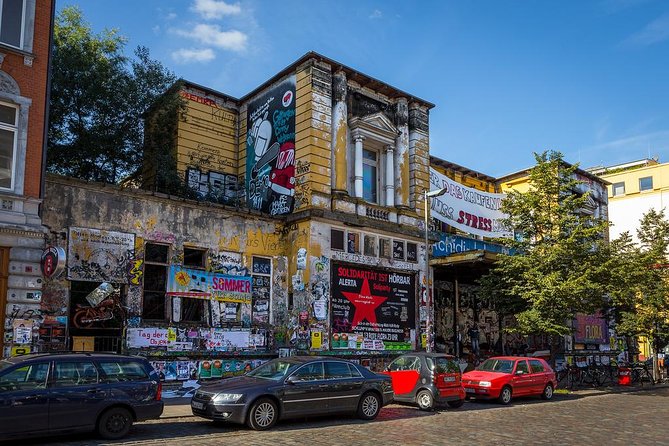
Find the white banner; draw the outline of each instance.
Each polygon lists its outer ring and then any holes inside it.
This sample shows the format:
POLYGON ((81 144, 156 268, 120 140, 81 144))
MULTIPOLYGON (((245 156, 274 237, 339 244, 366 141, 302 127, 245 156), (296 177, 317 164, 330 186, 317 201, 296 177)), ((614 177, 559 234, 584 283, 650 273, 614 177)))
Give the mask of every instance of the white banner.
POLYGON ((501 225, 500 220, 508 216, 500 211, 501 203, 506 194, 490 193, 481 191, 462 185, 431 168, 430 173, 430 191, 448 189, 443 195, 431 198, 431 217, 435 218, 467 233, 487 237, 511 237, 512 233, 501 225))

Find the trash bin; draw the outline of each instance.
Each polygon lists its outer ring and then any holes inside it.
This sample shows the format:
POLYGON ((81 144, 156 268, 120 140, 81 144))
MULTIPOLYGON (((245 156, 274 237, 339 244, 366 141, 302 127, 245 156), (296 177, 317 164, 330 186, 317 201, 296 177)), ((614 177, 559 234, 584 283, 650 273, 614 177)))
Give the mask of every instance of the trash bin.
POLYGON ((618 385, 625 386, 629 386, 631 383, 631 369, 628 367, 619 367, 618 370, 618 385))

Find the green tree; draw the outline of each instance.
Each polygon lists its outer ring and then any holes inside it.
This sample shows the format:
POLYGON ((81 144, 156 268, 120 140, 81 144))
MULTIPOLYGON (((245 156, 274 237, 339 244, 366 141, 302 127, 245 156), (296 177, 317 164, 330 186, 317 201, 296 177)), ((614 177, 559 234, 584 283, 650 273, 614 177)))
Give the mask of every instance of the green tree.
POLYGON ((639 243, 635 244, 628 233, 624 233, 611 243, 611 255, 607 269, 610 274, 610 285, 609 290, 612 302, 616 310, 617 333, 631 337, 646 336, 650 341, 653 353, 655 369, 657 365, 657 354, 669 341, 669 265, 667 265, 667 250, 669 246, 669 222, 665 216, 664 210, 658 211, 653 209, 643 215, 637 233, 639 243))
POLYGON ((607 222, 594 215, 594 206, 588 190, 577 180, 576 173, 578 166, 566 164, 560 152, 547 151, 535 156, 536 164, 529 172, 529 190, 522 192, 513 189, 503 201, 502 209, 509 217, 505 222, 515 235, 514 239, 498 240, 508 247, 514 249, 515 255, 500 255, 489 274, 481 280, 482 294, 495 303, 496 308, 515 313, 517 322, 516 331, 522 334, 548 334, 555 355, 561 336, 572 333, 572 319, 577 312, 591 313, 603 307, 605 302, 604 273, 607 222))
POLYGON ((151 59, 146 48, 138 47, 132 60, 123 55, 126 41, 116 30, 105 30, 99 34, 94 34, 77 7, 67 7, 58 14, 54 29, 54 43, 50 110, 48 136, 48 171, 92 181, 116 183, 141 169, 144 130, 143 115, 149 107, 175 80, 175 76, 169 72, 158 62, 151 59))

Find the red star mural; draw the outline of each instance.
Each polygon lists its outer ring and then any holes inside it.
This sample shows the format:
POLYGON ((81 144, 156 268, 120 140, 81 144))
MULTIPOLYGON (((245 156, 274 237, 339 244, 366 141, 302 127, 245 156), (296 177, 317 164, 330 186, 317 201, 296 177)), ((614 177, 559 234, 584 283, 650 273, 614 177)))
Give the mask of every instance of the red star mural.
POLYGON ((359 293, 342 291, 342 293, 355 307, 355 312, 351 327, 354 328, 366 318, 374 328, 378 330, 375 311, 388 297, 374 296, 371 293, 368 281, 369 280, 365 279, 359 293))

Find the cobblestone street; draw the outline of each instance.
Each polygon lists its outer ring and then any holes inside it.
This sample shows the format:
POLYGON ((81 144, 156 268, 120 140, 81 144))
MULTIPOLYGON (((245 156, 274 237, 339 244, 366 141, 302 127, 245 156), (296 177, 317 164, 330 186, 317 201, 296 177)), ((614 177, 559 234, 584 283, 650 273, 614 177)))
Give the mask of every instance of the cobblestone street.
POLYGON ((364 422, 352 417, 343 417, 335 420, 325 418, 282 422, 270 432, 255 432, 243 426, 219 425, 194 417, 165 418, 135 425, 126 441, 112 443, 99 441, 90 435, 63 437, 51 442, 29 441, 21 444, 76 445, 108 444, 129 445, 285 445, 397 445, 532 444, 645 445, 666 445, 669 431, 669 387, 609 394, 583 391, 567 395, 557 395, 553 401, 547 403, 533 398, 515 400, 511 405, 506 407, 491 402, 469 402, 459 409, 446 409, 430 413, 422 412, 413 407, 394 405, 385 408, 375 422, 364 422))

